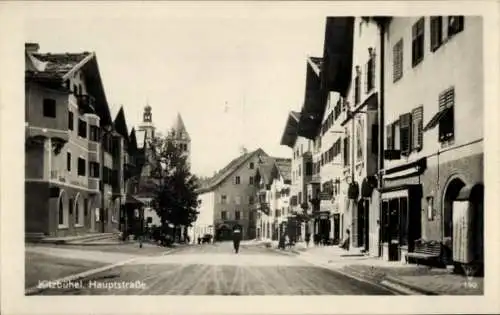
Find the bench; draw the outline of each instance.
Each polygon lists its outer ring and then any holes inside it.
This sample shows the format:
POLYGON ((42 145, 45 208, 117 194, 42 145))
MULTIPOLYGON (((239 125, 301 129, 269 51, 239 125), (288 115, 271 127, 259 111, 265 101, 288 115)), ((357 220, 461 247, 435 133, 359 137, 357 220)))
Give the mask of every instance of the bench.
POLYGON ((426 261, 430 261, 438 263, 442 263, 441 260, 443 253, 444 249, 442 243, 435 241, 421 241, 417 240, 415 243, 415 247, 414 251, 406 254, 406 263, 411 258, 417 262, 422 260, 426 261))

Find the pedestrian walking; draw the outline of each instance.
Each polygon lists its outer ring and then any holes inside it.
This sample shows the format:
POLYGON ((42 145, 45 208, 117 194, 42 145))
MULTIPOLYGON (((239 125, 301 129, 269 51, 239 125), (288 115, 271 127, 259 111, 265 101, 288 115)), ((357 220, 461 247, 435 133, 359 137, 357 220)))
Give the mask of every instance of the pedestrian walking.
POLYGON ((238 254, 241 240, 242 236, 242 227, 238 224, 236 224, 233 228, 233 246, 236 254, 238 254))
POLYGON ((309 247, 310 239, 311 234, 309 232, 307 233, 306 233, 305 237, 306 247, 309 247))

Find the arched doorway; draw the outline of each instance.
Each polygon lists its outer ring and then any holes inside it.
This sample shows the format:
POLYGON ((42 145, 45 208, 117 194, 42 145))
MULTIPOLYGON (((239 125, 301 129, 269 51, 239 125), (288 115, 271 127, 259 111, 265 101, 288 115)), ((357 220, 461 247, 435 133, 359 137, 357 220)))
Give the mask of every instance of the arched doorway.
POLYGON ((466 185, 462 179, 458 177, 453 177, 449 182, 445 189, 443 201, 442 233, 447 253, 448 262, 452 262, 453 253, 452 249, 453 239, 453 203, 457 198, 461 189, 466 185))
POLYGON ((68 226, 68 210, 67 205, 68 203, 67 196, 66 192, 62 189, 61 189, 59 194, 57 210, 58 212, 58 222, 57 227, 59 228, 68 226))
POLYGON ((227 224, 223 224, 217 228, 216 233, 216 239, 219 241, 226 241, 231 240, 232 232, 230 228, 227 224))

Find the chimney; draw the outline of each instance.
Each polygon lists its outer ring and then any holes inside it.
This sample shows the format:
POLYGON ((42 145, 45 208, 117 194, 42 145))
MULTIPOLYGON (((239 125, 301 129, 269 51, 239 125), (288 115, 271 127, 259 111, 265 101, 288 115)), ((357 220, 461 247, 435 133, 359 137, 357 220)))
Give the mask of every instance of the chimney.
POLYGON ((25 51, 27 52, 34 53, 38 52, 38 51, 40 47, 38 43, 25 43, 25 51))

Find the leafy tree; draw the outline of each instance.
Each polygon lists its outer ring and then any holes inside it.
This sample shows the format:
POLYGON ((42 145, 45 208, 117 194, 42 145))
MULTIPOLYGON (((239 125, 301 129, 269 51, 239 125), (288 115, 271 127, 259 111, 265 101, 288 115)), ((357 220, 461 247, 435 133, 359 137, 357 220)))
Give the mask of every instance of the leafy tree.
POLYGON ((199 180, 189 170, 186 157, 183 154, 182 148, 175 143, 169 136, 159 136, 153 140, 152 147, 154 154, 154 162, 152 166, 152 175, 156 179, 158 184, 153 201, 154 207, 158 215, 161 219, 162 227, 169 224, 173 224, 175 228, 172 232, 173 234, 179 226, 191 226, 196 220, 199 213, 198 208, 199 204, 197 190, 199 180))

